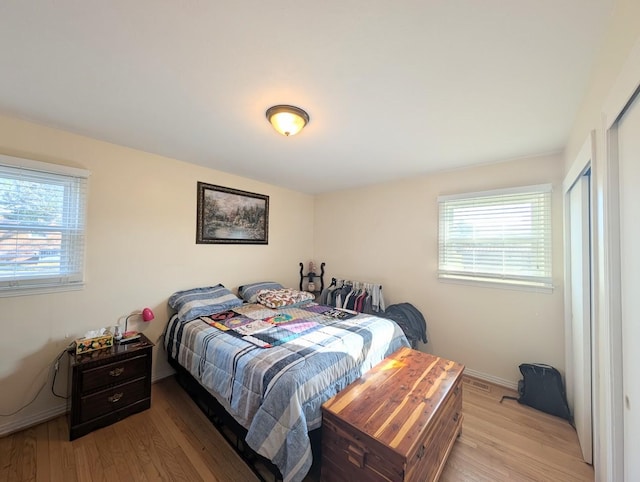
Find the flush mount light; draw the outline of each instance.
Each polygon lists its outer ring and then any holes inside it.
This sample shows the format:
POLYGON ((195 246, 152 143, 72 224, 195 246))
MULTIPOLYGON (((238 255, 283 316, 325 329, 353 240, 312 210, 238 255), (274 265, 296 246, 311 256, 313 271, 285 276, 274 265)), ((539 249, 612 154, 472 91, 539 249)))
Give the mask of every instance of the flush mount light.
POLYGON ((300 132, 309 121, 309 116, 305 111, 297 107, 288 105, 277 105, 269 108, 266 112, 266 117, 276 130, 283 135, 288 136, 292 136, 300 132))

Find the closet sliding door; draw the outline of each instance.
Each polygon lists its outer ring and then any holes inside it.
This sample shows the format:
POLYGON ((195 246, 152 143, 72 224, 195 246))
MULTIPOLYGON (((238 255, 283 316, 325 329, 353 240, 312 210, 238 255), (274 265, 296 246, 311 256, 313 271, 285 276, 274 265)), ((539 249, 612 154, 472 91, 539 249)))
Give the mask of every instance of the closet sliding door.
POLYGON ((565 321, 566 359, 566 385, 568 402, 573 416, 583 458, 588 463, 593 463, 593 341, 593 283, 592 242, 593 238, 592 223, 593 213, 591 201, 592 197, 591 170, 595 147, 595 135, 593 132, 586 141, 563 184, 565 196, 565 321))
POLYGON ((634 482, 640 479, 640 375, 640 352, 637 345, 640 340, 640 247, 640 226, 637 221, 637 212, 640 205, 640 95, 640 39, 637 39, 608 97, 603 110, 606 147, 606 154, 603 160, 602 194, 602 223, 599 223, 598 242, 602 241, 601 260, 602 275, 599 279, 598 301, 602 339, 598 343, 601 355, 598 373, 601 385, 598 414, 605 417, 598 420, 599 438, 604 441, 597 445, 598 460, 596 479, 634 482))
POLYGON ((640 224, 637 219, 640 202, 640 96, 637 95, 634 101, 619 121, 617 130, 620 189, 620 249, 621 271, 621 299, 623 386, 624 448, 624 480, 629 481, 640 481, 640 351, 638 347, 640 339, 640 224))

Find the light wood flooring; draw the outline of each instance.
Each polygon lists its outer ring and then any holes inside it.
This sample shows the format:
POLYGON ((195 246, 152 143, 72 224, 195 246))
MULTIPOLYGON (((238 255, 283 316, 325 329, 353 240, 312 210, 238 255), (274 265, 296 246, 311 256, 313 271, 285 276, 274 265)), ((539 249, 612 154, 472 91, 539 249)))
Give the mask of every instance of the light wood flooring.
MULTIPOLYGON (((101 481, 190 481, 250 482, 258 480, 174 380, 170 378, 153 385, 151 409, 69 443, 66 417, 61 417, 0 439, 0 481, 96 482, 101 481)), ((474 481, 594 481, 593 469, 582 461, 575 432, 567 422, 508 400, 498 403, 503 394, 516 395, 500 387, 488 385, 488 392, 465 383, 463 390, 463 433, 456 443, 440 481, 445 482, 474 481)), ((305 482, 316 482, 316 475, 306 477, 305 482)))

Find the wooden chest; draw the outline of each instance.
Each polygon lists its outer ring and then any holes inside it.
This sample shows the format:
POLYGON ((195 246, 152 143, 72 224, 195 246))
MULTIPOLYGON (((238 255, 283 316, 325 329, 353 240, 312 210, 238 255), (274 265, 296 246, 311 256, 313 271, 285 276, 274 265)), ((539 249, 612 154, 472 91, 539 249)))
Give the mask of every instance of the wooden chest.
POLYGON ((433 481, 438 479, 462 425, 462 399, 461 376, 464 368, 461 364, 407 348, 402 348, 376 366, 362 377, 323 405, 322 454, 321 476, 323 481, 433 481))

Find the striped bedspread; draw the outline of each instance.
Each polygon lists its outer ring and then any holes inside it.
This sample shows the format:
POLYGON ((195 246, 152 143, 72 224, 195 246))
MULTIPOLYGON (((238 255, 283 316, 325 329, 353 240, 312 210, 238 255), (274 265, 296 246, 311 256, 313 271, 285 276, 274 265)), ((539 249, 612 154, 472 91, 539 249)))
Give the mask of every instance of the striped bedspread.
POLYGON ((332 308, 312 303, 306 305, 273 310, 253 305, 244 305, 236 310, 248 315, 265 319, 274 316, 287 315, 296 319, 305 319, 321 326, 292 340, 270 348, 264 348, 222 331, 199 319, 181 323, 175 315, 169 322, 165 338, 167 353, 190 372, 204 387, 208 389, 234 418, 248 430, 247 443, 255 451, 271 460, 279 469, 285 482, 300 482, 311 468, 312 456, 308 432, 321 426, 321 405, 394 351, 409 344, 401 329, 391 320, 363 314, 347 319, 338 319, 322 313, 332 308))

